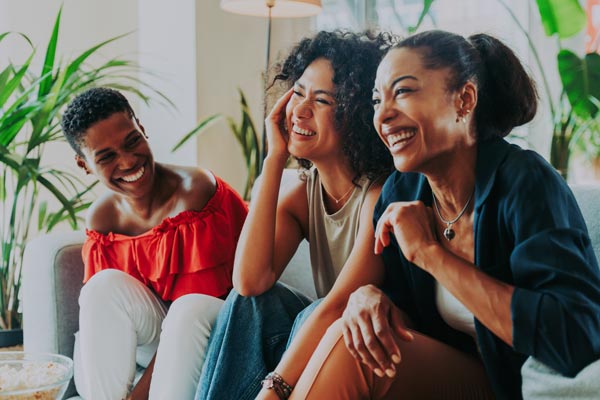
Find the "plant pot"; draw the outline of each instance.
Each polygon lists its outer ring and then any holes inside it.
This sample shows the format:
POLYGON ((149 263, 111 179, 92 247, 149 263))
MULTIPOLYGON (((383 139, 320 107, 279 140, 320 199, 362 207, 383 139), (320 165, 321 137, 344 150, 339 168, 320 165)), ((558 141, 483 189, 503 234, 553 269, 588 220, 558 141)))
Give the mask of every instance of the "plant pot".
POLYGON ((0 347, 7 347, 19 345, 23 344, 23 329, 10 329, 8 330, 0 330, 0 347))

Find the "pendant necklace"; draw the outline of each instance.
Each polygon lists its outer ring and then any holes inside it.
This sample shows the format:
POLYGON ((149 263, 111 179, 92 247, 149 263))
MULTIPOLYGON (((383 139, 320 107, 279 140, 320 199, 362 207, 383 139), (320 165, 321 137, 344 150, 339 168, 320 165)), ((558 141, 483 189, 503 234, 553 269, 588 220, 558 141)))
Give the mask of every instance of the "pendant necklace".
POLYGON ((351 186, 348 191, 343 194, 339 199, 337 199, 333 196, 325 189, 324 185, 321 184, 322 187, 325 192, 335 203, 337 205, 351 193, 356 186, 353 183, 351 186))
POLYGON ((455 236, 455 232, 452 228, 452 225, 460 219, 467 209, 470 203, 473 196, 474 192, 473 192, 468 199, 464 207, 454 219, 450 220, 445 220, 442 215, 438 204, 435 195, 432 194, 435 208, 437 214, 441 221, 447 225, 443 233, 444 237, 450 242, 455 236))

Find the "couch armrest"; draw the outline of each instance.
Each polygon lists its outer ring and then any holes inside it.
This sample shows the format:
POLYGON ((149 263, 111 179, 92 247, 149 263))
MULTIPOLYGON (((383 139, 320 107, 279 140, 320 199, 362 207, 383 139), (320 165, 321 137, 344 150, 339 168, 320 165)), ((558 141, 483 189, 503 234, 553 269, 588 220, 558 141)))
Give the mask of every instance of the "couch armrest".
POLYGON ((22 284, 23 325, 24 329, 24 346, 26 351, 59 353, 72 358, 73 354, 74 334, 78 328, 78 318, 79 310, 78 299, 80 290, 83 285, 83 263, 81 255, 81 248, 86 236, 83 231, 47 234, 34 239, 27 244, 24 258, 22 284))

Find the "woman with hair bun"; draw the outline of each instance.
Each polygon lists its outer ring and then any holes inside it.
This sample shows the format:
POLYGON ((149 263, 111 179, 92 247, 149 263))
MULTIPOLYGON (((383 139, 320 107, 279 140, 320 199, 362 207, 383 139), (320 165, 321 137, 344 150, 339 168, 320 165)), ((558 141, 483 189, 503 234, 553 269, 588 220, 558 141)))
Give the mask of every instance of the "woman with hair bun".
POLYGON ((381 289, 369 284, 352 293, 342 318, 332 325, 319 344, 290 397, 297 399, 425 399, 484 398, 517 399, 522 397, 522 368, 526 360, 541 363, 570 378, 600 357, 600 273, 584 221, 571 190, 557 172, 539 155, 510 144, 502 139, 515 127, 529 122, 535 115, 537 102, 536 87, 513 52, 496 38, 482 33, 466 38, 445 31, 428 31, 406 38, 389 51, 378 68, 373 95, 375 129, 393 156, 396 171, 387 179, 375 209, 375 252, 384 254, 385 284, 381 289))

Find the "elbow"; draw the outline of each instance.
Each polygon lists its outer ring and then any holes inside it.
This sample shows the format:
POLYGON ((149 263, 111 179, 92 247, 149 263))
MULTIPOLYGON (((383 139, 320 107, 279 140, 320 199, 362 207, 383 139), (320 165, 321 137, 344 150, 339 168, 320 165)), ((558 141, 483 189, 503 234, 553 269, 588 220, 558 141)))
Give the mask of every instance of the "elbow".
POLYGON ((274 281, 270 282, 264 279, 262 280, 251 277, 242 276, 238 274, 234 274, 233 279, 233 284, 234 288, 241 296, 248 297, 258 296, 264 293, 270 289, 274 285, 274 281))

